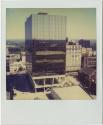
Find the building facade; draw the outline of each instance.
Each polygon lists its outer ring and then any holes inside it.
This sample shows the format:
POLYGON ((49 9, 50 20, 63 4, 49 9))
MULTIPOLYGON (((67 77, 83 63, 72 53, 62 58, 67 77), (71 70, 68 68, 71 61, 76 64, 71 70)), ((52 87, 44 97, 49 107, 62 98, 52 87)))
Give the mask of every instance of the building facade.
POLYGON ((69 44, 71 45, 67 44, 66 47, 66 72, 67 72, 71 71, 69 72, 74 71, 79 71, 81 68, 81 46, 79 45, 73 44, 75 45, 69 44))
POLYGON ((27 18, 26 22, 25 23, 25 34, 26 42, 25 40, 26 54, 26 59, 27 65, 26 63, 27 69, 28 71, 32 73, 41 72, 54 72, 63 73, 65 70, 65 64, 66 46, 66 17, 64 16, 53 15, 49 15, 46 13, 37 13, 39 14, 34 14, 27 18))
POLYGON ((26 68, 25 64, 21 61, 17 62, 15 62, 11 63, 9 67, 10 67, 10 73, 14 73, 22 71, 24 71, 26 68))
POLYGON ((96 54, 96 50, 95 52, 92 48, 88 48, 82 47, 81 51, 82 55, 82 57, 85 56, 95 56, 96 54))
POLYGON ((96 69, 92 68, 88 67, 90 68, 86 67, 82 69, 78 74, 79 79, 84 89, 90 94, 96 95, 96 69))
POLYGON ((21 61, 21 54, 20 53, 16 53, 14 54, 7 54, 6 57, 6 70, 7 72, 11 72, 12 71, 11 68, 13 64, 14 66, 14 63, 17 63, 21 61))
POLYGON ((82 68, 91 67, 96 68, 96 56, 86 56, 82 57, 82 68))

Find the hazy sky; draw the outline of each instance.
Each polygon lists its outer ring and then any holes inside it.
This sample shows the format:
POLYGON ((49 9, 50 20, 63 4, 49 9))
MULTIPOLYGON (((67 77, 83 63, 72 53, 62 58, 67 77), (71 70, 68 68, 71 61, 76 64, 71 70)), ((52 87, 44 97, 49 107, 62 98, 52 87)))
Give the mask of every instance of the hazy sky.
POLYGON ((70 39, 78 39, 82 38, 87 39, 96 39, 96 9, 94 8, 61 8, 56 9, 52 8, 33 8, 7 8, 6 13, 6 31, 7 39, 25 39, 25 24, 26 18, 32 14, 40 12, 47 12, 48 14, 63 15, 67 16, 67 37, 70 39))

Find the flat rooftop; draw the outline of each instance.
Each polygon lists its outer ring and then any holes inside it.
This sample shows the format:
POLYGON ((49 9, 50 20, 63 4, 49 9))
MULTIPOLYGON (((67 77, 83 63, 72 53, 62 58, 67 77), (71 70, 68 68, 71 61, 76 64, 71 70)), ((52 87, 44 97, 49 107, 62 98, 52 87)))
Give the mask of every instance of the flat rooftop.
POLYGON ((58 88, 54 88, 52 91, 52 96, 57 97, 57 99, 70 100, 88 100, 93 99, 79 86, 72 86, 70 87, 58 88))
POLYGON ((16 90, 14 90, 15 95, 16 94, 13 98, 13 100, 48 100, 48 98, 44 92, 33 93, 27 92, 23 92, 16 90))

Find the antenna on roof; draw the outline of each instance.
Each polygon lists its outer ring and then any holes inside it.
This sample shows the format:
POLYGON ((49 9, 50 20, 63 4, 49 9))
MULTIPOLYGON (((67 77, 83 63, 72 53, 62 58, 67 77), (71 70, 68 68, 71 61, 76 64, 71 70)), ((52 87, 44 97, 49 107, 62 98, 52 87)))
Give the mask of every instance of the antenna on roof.
POLYGON ((38 15, 47 15, 49 13, 39 12, 38 15))
POLYGON ((47 15, 48 14, 46 8, 42 8, 41 8, 39 13, 38 11, 38 15, 47 15))

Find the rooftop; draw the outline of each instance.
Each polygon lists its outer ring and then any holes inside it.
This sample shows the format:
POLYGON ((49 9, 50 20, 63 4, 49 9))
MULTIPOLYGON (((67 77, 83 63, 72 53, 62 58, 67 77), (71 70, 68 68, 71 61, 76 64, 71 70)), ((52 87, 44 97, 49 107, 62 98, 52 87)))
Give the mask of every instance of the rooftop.
POLYGON ((56 97, 58 98, 56 99, 60 99, 67 100, 65 99, 70 100, 89 100, 92 98, 79 86, 73 86, 69 87, 59 88, 54 88, 52 91, 52 95, 54 95, 56 97))
POLYGON ((38 15, 47 15, 49 13, 39 12, 38 15))
POLYGON ((12 98, 15 100, 47 100, 48 99, 45 93, 43 92, 36 93, 24 92, 19 91, 15 90, 14 89, 15 96, 12 98))

